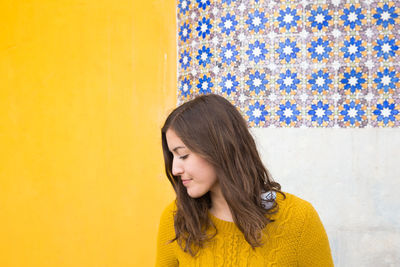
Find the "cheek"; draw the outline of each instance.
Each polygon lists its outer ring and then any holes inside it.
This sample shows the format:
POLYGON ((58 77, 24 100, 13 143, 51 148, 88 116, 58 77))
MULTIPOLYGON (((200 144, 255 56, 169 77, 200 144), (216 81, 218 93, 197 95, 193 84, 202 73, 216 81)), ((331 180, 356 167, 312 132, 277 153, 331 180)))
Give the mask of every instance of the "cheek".
POLYGON ((213 167, 208 163, 206 163, 201 166, 200 170, 202 174, 202 179, 203 177, 204 182, 209 183, 213 183, 217 180, 215 171, 213 167))
POLYGON ((192 157, 185 167, 185 171, 186 171, 188 175, 195 179, 197 183, 203 183, 207 185, 211 184, 209 183, 214 183, 216 179, 216 173, 214 167, 207 161, 200 157, 192 157))

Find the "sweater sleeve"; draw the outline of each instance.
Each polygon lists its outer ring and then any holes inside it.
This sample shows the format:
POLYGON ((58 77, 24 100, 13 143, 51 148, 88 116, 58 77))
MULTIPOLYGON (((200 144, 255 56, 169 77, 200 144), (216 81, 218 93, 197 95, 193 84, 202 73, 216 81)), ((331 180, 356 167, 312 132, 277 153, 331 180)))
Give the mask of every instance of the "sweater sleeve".
POLYGON ((175 202, 172 202, 164 211, 161 216, 159 228, 158 233, 157 243, 156 262, 156 267, 174 267, 179 265, 173 248, 174 248, 173 243, 169 243, 169 241, 176 237, 175 236, 173 213, 175 206, 175 202))
POLYGON ((329 243, 328 238, 326 232, 317 212, 311 204, 307 202, 307 213, 301 234, 299 240, 298 253, 299 267, 318 267, 322 266, 327 267, 334 266, 329 243))

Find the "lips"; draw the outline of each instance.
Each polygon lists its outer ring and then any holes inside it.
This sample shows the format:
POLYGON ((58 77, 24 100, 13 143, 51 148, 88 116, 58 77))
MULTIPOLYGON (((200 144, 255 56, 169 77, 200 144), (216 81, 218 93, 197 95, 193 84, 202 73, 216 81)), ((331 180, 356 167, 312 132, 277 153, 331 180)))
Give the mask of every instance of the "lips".
POLYGON ((187 185, 189 183, 191 183, 189 182, 193 179, 184 179, 186 180, 182 180, 183 185, 187 185))

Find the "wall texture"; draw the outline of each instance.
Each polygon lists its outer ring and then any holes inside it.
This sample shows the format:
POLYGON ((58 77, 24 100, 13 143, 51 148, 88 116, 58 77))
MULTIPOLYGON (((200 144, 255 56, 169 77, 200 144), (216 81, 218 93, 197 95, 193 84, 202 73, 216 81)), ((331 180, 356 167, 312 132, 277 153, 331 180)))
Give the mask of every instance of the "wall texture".
POLYGON ((175 1, 103 1, 81 0, 63 1, 42 0, 38 1, 0 1, 0 12, 0 116, 0 267, 37 266, 152 266, 154 262, 157 226, 161 211, 172 198, 170 187, 162 176, 163 170, 159 130, 167 111, 176 104, 176 82, 175 1))
POLYGON ((400 266, 400 199, 396 191, 400 186, 400 62, 400 2, 388 0, 214 0, 179 0, 177 4, 178 38, 178 103, 184 102, 200 94, 215 93, 222 95, 234 104, 246 119, 256 138, 265 163, 284 190, 310 201, 317 209, 326 227, 331 245, 336 266, 400 266))
POLYGON ((400 266, 400 225, 400 200, 397 191, 400 186, 400 164, 398 149, 400 145, 400 131, 396 129, 333 129, 329 130, 323 129, 268 129, 252 128, 255 137, 264 162, 274 177, 282 186, 284 191, 292 193, 312 203, 318 212, 327 231, 334 259, 335 266, 400 266))

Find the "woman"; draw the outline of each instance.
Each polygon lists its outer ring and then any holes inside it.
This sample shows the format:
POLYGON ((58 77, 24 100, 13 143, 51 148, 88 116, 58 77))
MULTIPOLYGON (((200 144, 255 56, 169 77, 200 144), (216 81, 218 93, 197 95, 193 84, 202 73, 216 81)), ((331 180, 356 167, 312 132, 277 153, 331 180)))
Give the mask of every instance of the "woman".
POLYGON ((282 192, 279 184, 273 181, 267 170, 263 165, 245 121, 236 108, 221 96, 211 94, 200 96, 185 103, 174 110, 168 117, 162 129, 162 143, 166 174, 176 193, 176 199, 166 208, 161 217, 158 238, 156 266, 315 266, 324 267, 333 265, 328 239, 326 233, 317 213, 311 204, 291 194, 282 192))

